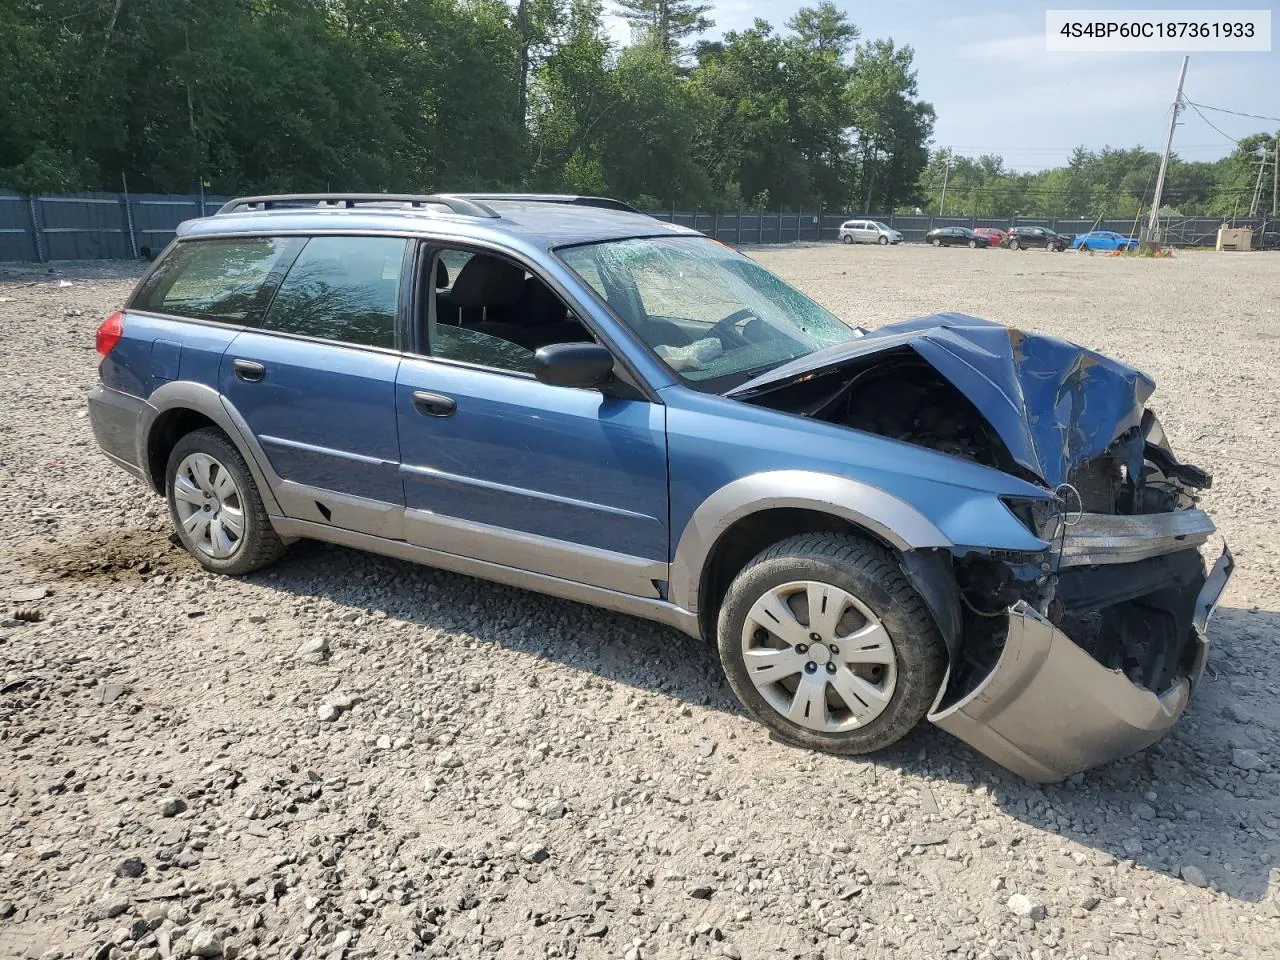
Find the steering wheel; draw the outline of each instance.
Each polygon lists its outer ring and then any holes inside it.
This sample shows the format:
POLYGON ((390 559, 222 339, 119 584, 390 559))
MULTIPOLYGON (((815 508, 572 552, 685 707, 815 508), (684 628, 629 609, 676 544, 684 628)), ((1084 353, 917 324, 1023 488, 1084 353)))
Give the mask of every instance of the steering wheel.
POLYGON ((750 318, 758 319, 758 315, 750 308, 742 308, 716 322, 708 332, 708 337, 713 336, 718 338, 725 346, 738 345, 748 342, 743 332, 737 328, 739 323, 750 318))

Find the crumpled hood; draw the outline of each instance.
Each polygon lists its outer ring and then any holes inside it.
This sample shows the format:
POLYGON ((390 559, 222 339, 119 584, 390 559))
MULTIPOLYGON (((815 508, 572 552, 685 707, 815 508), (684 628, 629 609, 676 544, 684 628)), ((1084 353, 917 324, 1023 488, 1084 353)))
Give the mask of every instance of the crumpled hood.
POLYGON ((1122 434, 1140 424, 1145 404, 1156 384, 1147 375, 1095 352, 1061 340, 961 314, 942 313, 884 326, 850 342, 789 363, 730 391, 729 396, 755 395, 810 373, 842 366, 850 361, 903 346, 910 347, 962 392, 991 423, 1017 463, 1034 473, 1053 489, 1065 481, 1076 466, 1102 454, 1122 434))

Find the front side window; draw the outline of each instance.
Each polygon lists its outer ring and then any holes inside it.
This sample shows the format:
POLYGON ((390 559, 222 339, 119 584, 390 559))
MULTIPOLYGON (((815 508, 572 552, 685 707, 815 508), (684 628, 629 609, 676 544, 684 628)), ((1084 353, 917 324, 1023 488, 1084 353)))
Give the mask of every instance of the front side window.
POLYGON ((714 393, 730 389, 767 370, 825 348, 861 337, 863 332, 844 323, 750 259, 707 237, 662 237, 603 242, 562 249, 557 252, 568 267, 584 280, 674 373, 695 388, 714 393))
POLYGON ((593 337, 547 284, 517 263, 495 254, 454 249, 439 249, 432 265, 432 305, 426 317, 426 341, 429 353, 436 358, 500 371, 533 376, 535 353, 541 347, 560 343, 593 341, 593 337))
POLYGON ((268 279, 274 270, 283 269, 301 244, 300 240, 264 237, 243 239, 208 239, 183 241, 172 248, 148 277, 131 304, 134 309, 237 324, 255 324, 269 291, 268 279))
POLYGON ((386 237, 334 237, 313 237, 306 244, 283 281, 263 322, 264 329, 322 338, 350 344, 389 348, 395 348, 401 278, 407 239, 386 237))

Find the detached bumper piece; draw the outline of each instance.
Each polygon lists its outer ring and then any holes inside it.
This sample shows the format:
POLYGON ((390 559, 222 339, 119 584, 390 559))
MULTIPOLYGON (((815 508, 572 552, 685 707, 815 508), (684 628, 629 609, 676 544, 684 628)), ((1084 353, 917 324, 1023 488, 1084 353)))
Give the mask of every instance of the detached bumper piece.
POLYGON ((1078 772, 1134 753, 1157 741, 1180 718, 1203 671, 1208 655, 1207 625, 1234 567, 1231 555, 1226 549, 1207 576, 1194 549, 1136 564, 1132 572, 1113 566, 1105 570, 1112 583, 1083 579, 1071 584, 1074 593, 1058 626, 1021 601, 1008 610, 1004 647, 991 671, 953 703, 936 707, 929 720, 1020 776, 1038 782, 1056 782, 1078 772))

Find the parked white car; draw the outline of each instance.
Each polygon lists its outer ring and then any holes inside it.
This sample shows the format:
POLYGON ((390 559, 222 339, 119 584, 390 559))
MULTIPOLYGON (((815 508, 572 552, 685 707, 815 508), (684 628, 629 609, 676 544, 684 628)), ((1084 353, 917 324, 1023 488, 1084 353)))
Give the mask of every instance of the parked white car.
POLYGON ((844 222, 839 231, 839 239, 845 244, 860 243, 897 244, 903 241, 903 234, 877 221, 869 220, 851 220, 844 222))

